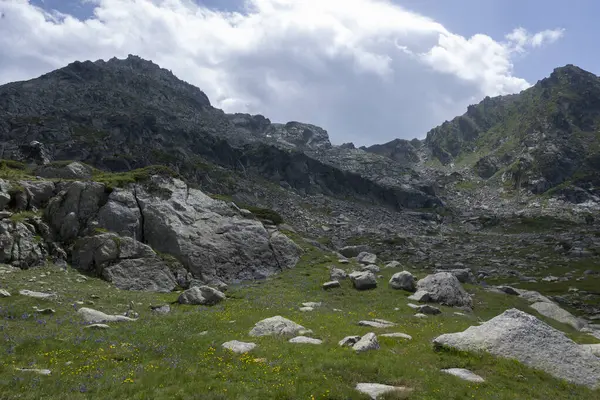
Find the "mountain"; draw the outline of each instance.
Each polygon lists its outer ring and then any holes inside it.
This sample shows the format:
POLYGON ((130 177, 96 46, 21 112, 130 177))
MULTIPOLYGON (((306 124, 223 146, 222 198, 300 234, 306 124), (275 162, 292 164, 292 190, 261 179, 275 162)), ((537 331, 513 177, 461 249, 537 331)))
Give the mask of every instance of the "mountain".
POLYGON ((511 181, 529 189, 534 193, 543 193, 560 185, 564 186, 571 184, 596 191, 600 182, 600 77, 572 65, 554 69, 548 78, 543 79, 530 88, 518 94, 492 98, 486 97, 480 104, 469 106, 465 114, 443 124, 428 132, 424 144, 432 159, 438 160, 444 165, 452 164, 471 168, 480 178, 489 179, 495 176, 511 181))
POLYGON ((29 81, 11 83, 0 87, 0 157, 25 161, 32 142, 38 142, 45 146, 48 157, 51 161, 78 160, 109 171, 125 171, 154 164, 166 165, 196 184, 211 185, 211 190, 231 194, 239 189, 223 184, 222 174, 213 175, 215 169, 223 168, 227 171, 260 178, 300 193, 323 194, 384 205, 395 209, 410 208, 429 208, 442 205, 431 184, 413 170, 390 160, 358 149, 332 146, 326 131, 313 125, 293 121, 285 124, 273 123, 262 115, 228 114, 212 106, 207 96, 199 89, 179 79, 170 72, 149 61, 131 55, 123 60, 118 59, 77 62, 29 81))

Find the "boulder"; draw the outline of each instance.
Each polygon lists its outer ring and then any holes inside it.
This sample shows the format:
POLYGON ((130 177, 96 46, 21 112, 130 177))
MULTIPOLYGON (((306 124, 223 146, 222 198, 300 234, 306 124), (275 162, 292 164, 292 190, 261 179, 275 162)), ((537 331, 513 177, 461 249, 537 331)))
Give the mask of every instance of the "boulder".
POLYGON ((50 181, 19 181, 19 184, 23 189, 27 198, 27 209, 39 209, 45 207, 50 199, 55 195, 55 183, 50 181))
POLYGON ((117 188, 111 192, 106 203, 99 210, 97 217, 98 226, 109 231, 114 232, 122 236, 127 236, 139 240, 143 239, 141 212, 137 202, 133 191, 129 189, 121 189, 117 188))
POLYGON ((199 305, 213 305, 217 304, 225 299, 225 294, 215 289, 208 286, 195 286, 188 289, 179 295, 178 301, 180 304, 199 305))
POLYGON ((354 287, 358 290, 366 290, 376 288, 377 286, 376 276, 372 272, 366 271, 357 271, 350 274, 349 276, 352 282, 354 287))
POLYGON ((76 240, 73 247, 72 258, 73 266, 79 270, 95 273, 112 283, 118 288, 124 290, 131 290, 169 292, 176 288, 178 283, 173 271, 182 266, 177 263, 170 265, 164 261, 147 245, 139 242, 130 237, 121 237, 113 233, 104 233, 99 235, 83 237, 76 240))
POLYGON ((402 266, 400 262, 396 261, 391 261, 385 265, 385 268, 398 268, 402 266))
POLYGON ((409 340, 412 340, 412 336, 409 335, 404 333, 397 332, 395 333, 390 333, 379 335, 382 337, 397 338, 401 338, 409 340))
POLYGON ((231 340, 233 341, 229 341, 222 344, 222 347, 231 351, 235 353, 247 353, 254 349, 257 345, 255 343, 249 342, 243 342, 235 340, 231 340))
POLYGON ((347 278, 347 274, 344 270, 337 268, 332 268, 330 271, 330 279, 333 281, 339 281, 347 278))
POLYGON ((600 359, 571 340, 563 333, 551 327, 535 317, 517 309, 511 309, 478 326, 472 326, 462 332, 441 335, 433 340, 435 347, 448 347, 463 351, 485 351, 500 357, 515 359, 530 367, 542 370, 560 379, 564 379, 572 383, 597 388, 600 384, 600 359))
POLYGON ((430 275, 417 282, 417 289, 426 291, 429 295, 429 301, 438 303, 449 306, 472 307, 472 300, 469 294, 464 289, 456 277, 450 273, 446 272, 442 272, 430 275))
POLYGON ((44 265, 49 254, 47 246, 32 223, 31 219, 21 222, 14 222, 7 219, 5 220, 0 220, 0 263, 9 264, 17 268, 26 269, 44 265))
POLYGON ((76 312, 83 317, 84 321, 88 323, 95 324, 109 322, 123 322, 134 321, 136 320, 122 315, 108 315, 103 312, 89 308, 82 307, 76 312))
POLYGON ((345 257, 357 257, 360 253, 369 251, 369 246, 365 245, 357 245, 355 246, 346 246, 340 249, 339 252, 341 254, 345 257))
POLYGON ((416 285, 414 276, 410 272, 406 271, 402 271, 394 274, 390 279, 389 284, 393 289, 402 290, 413 292, 416 290, 416 285))
POLYGON ((555 303, 543 302, 536 302, 538 303, 533 303, 530 307, 534 309, 542 315, 546 317, 550 318, 556 321, 569 325, 575 329, 580 330, 586 326, 586 322, 576 317, 569 312, 563 309, 555 303))
POLYGON ((441 372, 449 374, 470 382, 481 383, 486 381, 482 377, 466 369, 458 368, 452 368, 448 369, 442 369, 441 372))
POLYGON ((374 254, 367 252, 360 252, 356 257, 358 262, 362 264, 375 264, 377 260, 377 256, 374 254))
POLYGON ((469 268, 462 268, 460 269, 436 270, 435 273, 441 272, 445 272, 450 273, 456 277, 461 283, 472 283, 474 279, 473 280, 473 275, 471 269, 469 268))
POLYGON ((304 344, 310 344, 317 345, 322 344, 322 340, 308 337, 304 336, 298 336, 289 340, 289 343, 304 344))
POLYGON ((390 393, 399 393, 403 394, 410 393, 412 390, 406 387, 386 385, 377 383, 358 383, 355 388, 358 392, 365 394, 374 400, 383 395, 390 393))
POLYGON ((73 162, 66 165, 49 164, 38 167, 35 171, 36 176, 53 179, 85 180, 88 180, 92 178, 92 168, 79 162, 73 162))
POLYGON ((273 335, 278 336, 286 336, 301 335, 310 333, 311 331, 296 323, 290 320, 280 316, 275 316, 260 321, 253 327, 249 334, 251 336, 269 336, 273 335))
POLYGON ((352 348, 357 352, 362 352, 372 350, 376 350, 380 348, 376 335, 372 332, 370 332, 361 337, 359 341, 354 344, 352 348))
POLYGON ((419 302, 427 302, 430 300, 430 296, 428 292, 424 290, 417 290, 413 295, 409 296, 408 295, 408 299, 419 302))
POLYGON ((361 336, 347 336, 338 342, 338 345, 344 347, 351 347, 358 342, 361 338, 361 336))

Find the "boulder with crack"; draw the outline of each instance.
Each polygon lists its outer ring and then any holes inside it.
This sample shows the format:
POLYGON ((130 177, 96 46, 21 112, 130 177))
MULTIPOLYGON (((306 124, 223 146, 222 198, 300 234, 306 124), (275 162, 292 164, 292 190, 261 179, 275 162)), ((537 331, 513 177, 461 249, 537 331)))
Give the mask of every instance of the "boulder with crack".
POLYGON ((530 367, 542 370, 558 378, 563 379, 575 384, 596 388, 600 387, 600 359, 567 337, 564 333, 557 330, 535 317, 517 309, 511 309, 478 326, 472 326, 463 332, 446 334, 436 337, 433 342, 435 347, 448 347, 463 351, 486 351, 496 356, 515 359, 530 367))
POLYGON ((429 275, 417 282, 417 290, 420 291, 422 290, 428 293, 429 297, 429 301, 438 303, 449 306, 459 306, 472 307, 472 301, 471 297, 464 289, 457 278, 453 274, 446 272, 441 272, 435 274, 429 275))

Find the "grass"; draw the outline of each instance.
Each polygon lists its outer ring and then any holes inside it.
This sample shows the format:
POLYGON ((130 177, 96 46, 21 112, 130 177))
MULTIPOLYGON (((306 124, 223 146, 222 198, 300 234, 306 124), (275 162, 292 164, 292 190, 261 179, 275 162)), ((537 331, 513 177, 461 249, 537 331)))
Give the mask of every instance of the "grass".
MULTIPOLYGON (((444 314, 423 320, 413 317, 404 292, 390 289, 386 282, 395 270, 384 269, 379 289, 363 292, 355 291, 346 280, 339 290, 323 291, 319 285, 328 279, 327 266, 336 265, 336 259, 306 245, 305 252, 298 266, 268 280, 231 287, 226 301, 214 307, 172 305, 172 313, 162 316, 152 315, 148 306, 175 301, 178 295, 120 291, 95 278, 83 279, 75 270, 64 271, 51 267, 21 271, 0 278, 0 287, 13 292, 13 297, 0 299, 0 330, 2 334, 0 366, 0 397, 26 399, 76 399, 99 398, 126 399, 366 399, 352 388, 360 381, 410 386, 414 390, 408 399, 587 399, 598 398, 598 393, 563 382, 510 360, 497 359, 488 355, 432 350, 431 340, 439 334, 463 330, 481 319, 486 320, 512 307, 527 309, 527 305, 515 297, 490 293, 468 286, 476 295, 474 315, 455 316, 452 309, 443 308, 444 314), (250 338, 247 333, 257 321, 276 315, 287 317, 314 331, 314 336, 324 340, 321 346, 294 345, 281 338, 250 338), (381 318, 397 322, 397 326, 375 332, 403 332, 414 336, 412 341, 380 338, 381 350, 355 355, 351 349, 338 347, 337 342, 345 336, 365 334, 372 329, 356 325, 360 319, 381 318), (75 312, 77 300, 108 313, 123 313, 132 300, 141 317, 137 322, 114 324, 106 331, 87 331, 75 312), (439 368, 465 367, 485 377, 486 384, 474 384, 440 373, 439 368), (259 346, 249 354, 235 355, 219 347, 224 342, 233 339, 256 342, 259 346), (19 289, 50 290, 59 293, 59 301, 40 301, 15 294, 19 289), (15 371, 15 367, 50 368, 52 376, 36 376, 15 371), (323 306, 308 314, 297 309, 305 301, 323 301, 323 306), (33 306, 56 308, 56 315, 41 315, 33 311, 33 306)), ((561 326, 574 340, 582 340, 581 336, 561 326)))
POLYGON ((179 174, 167 167, 159 165, 154 165, 125 172, 121 172, 115 173, 96 170, 93 175, 93 180, 97 182, 105 184, 108 188, 121 187, 134 183, 143 182, 149 180, 152 175, 163 175, 176 178, 179 178, 179 174))
POLYGON ((33 211, 23 211, 12 214, 10 217, 11 221, 16 223, 23 222, 31 218, 33 218, 38 217, 42 215, 42 211, 35 212, 33 211))

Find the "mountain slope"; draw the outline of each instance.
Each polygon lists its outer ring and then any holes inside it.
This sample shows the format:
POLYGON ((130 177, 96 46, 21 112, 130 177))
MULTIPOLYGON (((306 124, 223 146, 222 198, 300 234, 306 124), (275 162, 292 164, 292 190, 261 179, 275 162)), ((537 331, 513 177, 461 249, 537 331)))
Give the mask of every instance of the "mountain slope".
POLYGON ((504 178, 527 186, 535 193, 540 193, 567 182, 588 187, 600 185, 598 171, 600 163, 600 77, 572 65, 554 69, 551 75, 519 94, 485 99, 479 104, 470 106, 465 114, 434 128, 428 133, 424 143, 431 155, 445 165, 452 163, 472 167, 480 177, 487 179, 500 172, 505 173, 504 178))
MULTIPOLYGON (((313 125, 296 122, 276 125, 261 115, 228 114, 211 106, 209 99, 201 90, 178 79, 169 71, 136 56, 130 56, 124 60, 76 62, 33 80, 8 84, 0 87, 0 158, 25 160, 32 141, 38 141, 46 146, 49 159, 55 160, 81 160, 100 168, 115 171, 125 171, 153 164, 167 165, 195 183, 206 184, 214 164, 249 177, 255 176, 300 192, 353 198, 397 208, 420 208, 441 205, 430 184, 413 171, 391 162, 386 158, 357 150, 333 148, 326 131, 313 125)), ((235 189, 222 185, 221 190, 230 193, 235 189)), ((223 180, 218 177, 210 182, 221 184, 223 180)))

